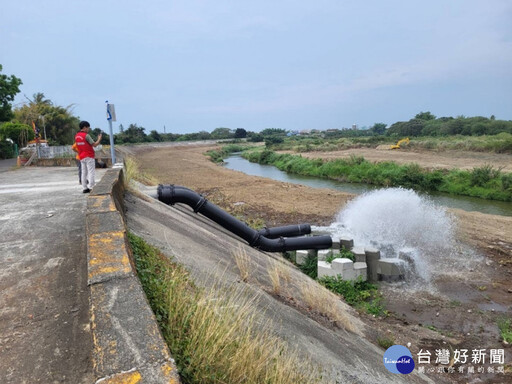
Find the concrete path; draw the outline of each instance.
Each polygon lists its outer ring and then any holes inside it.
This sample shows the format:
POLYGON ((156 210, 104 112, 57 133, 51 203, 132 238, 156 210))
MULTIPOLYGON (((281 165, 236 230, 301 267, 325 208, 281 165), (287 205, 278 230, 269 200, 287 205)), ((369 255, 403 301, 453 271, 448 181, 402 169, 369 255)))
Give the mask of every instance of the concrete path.
MULTIPOLYGON (((85 236, 85 220, 86 196, 78 182, 76 167, 33 167, 11 170, 11 164, 1 162, 0 168, 0 383, 90 383, 94 381, 92 371, 92 339, 89 327, 89 311, 87 281, 87 260, 85 236)), ((95 172, 99 180, 105 170, 99 169, 95 172)))

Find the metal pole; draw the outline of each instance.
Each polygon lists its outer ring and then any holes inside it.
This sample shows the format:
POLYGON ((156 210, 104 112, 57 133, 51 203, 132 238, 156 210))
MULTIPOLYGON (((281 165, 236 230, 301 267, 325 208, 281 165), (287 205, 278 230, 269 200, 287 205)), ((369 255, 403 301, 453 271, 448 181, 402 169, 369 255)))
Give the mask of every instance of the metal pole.
POLYGON ((112 125, 112 119, 108 119, 109 125, 110 144, 111 154, 112 164, 113 166, 116 162, 115 152, 114 147, 114 139, 112 125))

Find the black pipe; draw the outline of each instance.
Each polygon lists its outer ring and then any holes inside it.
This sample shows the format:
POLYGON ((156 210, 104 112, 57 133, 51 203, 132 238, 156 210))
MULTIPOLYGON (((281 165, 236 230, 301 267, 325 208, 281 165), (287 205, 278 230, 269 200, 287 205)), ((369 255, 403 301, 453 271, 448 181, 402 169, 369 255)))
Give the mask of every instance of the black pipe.
MULTIPOLYGON (((306 235, 311 234, 311 228, 310 224, 300 224, 296 225, 292 225, 276 227, 269 228, 265 228, 257 232, 268 239, 275 239, 281 237, 294 237, 306 235)), ((176 190, 178 189, 192 191, 186 187, 174 185, 174 189, 176 190)))
POLYGON ((295 237, 310 234, 311 232, 311 226, 308 224, 297 224, 299 225, 280 226, 282 227, 265 228, 258 231, 259 233, 267 238, 272 239, 282 237, 295 237))
POLYGON ((321 236, 269 239, 260 233, 221 209, 196 192, 181 186, 165 185, 159 184, 157 191, 159 200, 167 204, 172 205, 176 203, 183 203, 189 205, 196 213, 200 213, 248 242, 252 246, 261 250, 272 252, 280 252, 305 249, 326 249, 332 247, 332 240, 330 236, 321 236))

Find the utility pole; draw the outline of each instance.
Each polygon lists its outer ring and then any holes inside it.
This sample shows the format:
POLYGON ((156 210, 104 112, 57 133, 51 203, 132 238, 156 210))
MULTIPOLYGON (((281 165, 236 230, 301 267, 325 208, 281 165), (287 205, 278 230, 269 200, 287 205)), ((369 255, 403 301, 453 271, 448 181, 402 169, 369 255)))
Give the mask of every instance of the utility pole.
POLYGON ((112 125, 112 121, 116 121, 116 117, 114 105, 108 103, 108 100, 106 100, 107 115, 107 119, 109 123, 110 146, 111 152, 112 165, 114 165, 116 162, 114 146, 114 139, 112 125))

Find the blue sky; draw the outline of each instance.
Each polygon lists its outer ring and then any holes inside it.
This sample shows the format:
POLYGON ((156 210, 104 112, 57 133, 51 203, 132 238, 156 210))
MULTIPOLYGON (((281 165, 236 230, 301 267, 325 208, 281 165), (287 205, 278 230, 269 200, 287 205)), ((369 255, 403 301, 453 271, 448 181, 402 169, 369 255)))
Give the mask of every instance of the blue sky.
POLYGON ((74 113, 94 126, 107 130, 105 99, 116 105, 117 121, 113 127, 135 123, 151 130, 186 133, 225 127, 256 131, 271 127, 290 129, 323 129, 349 127, 354 123, 361 127, 408 120, 421 111, 429 111, 438 116, 494 116, 498 119, 512 120, 512 1, 506 0, 293 0, 226 1, 222 0, 113 1, 3 0, 0 30, 0 61, 4 74, 18 76, 23 82, 16 104, 41 91, 58 106, 74 105, 74 113))

